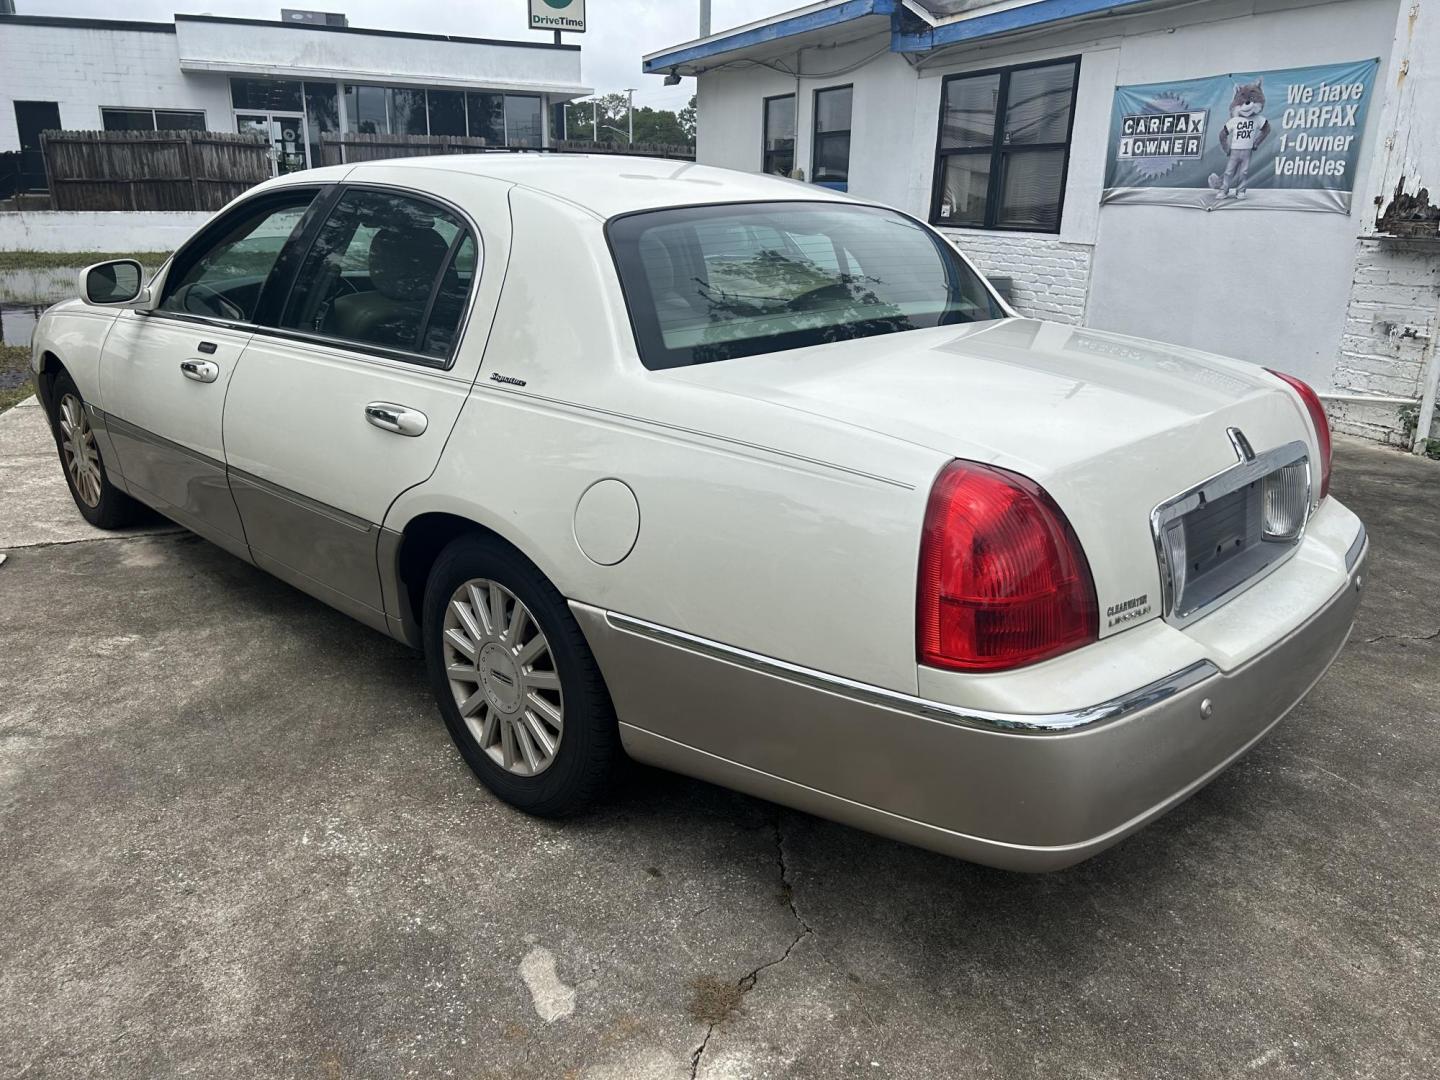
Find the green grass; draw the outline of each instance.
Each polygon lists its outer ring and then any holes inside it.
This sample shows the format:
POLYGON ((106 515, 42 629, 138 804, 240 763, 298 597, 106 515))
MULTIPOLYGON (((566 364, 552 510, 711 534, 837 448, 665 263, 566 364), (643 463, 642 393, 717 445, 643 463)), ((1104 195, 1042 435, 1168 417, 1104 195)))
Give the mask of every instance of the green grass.
POLYGON ((169 252, 76 252, 0 251, 0 271, 60 268, 67 267, 80 268, 98 262, 119 259, 134 259, 147 268, 157 267, 169 256, 169 252))
MULTIPOLYGON (((0 376, 22 374, 28 377, 18 385, 7 388, 0 388, 0 413, 33 394, 33 387, 28 378, 30 351, 28 347, 11 345, 0 345, 0 376)), ((13 380, 4 377, 0 382, 8 384, 13 380)))

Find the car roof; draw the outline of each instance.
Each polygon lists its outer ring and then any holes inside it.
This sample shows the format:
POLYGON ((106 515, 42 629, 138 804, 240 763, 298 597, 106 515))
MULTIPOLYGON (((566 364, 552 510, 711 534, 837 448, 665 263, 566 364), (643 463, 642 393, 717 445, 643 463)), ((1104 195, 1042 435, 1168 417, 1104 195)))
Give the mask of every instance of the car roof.
POLYGON ((341 179, 360 181, 383 171, 393 183, 395 169, 415 170, 414 187, 423 191, 426 172, 457 172, 492 178, 548 194, 584 208, 602 218, 657 207, 753 201, 853 201, 827 188, 784 178, 706 166, 687 161, 635 156, 533 153, 485 153, 378 160, 323 171, 334 176, 317 177, 318 170, 290 174, 286 179, 297 184, 309 179, 341 179))

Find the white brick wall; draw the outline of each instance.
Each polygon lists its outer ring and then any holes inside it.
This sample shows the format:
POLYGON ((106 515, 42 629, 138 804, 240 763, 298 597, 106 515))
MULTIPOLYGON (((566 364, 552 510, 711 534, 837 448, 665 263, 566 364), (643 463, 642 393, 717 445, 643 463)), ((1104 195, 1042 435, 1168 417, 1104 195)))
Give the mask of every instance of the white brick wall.
POLYGON ((98 129, 102 126, 101 107, 203 109, 209 130, 234 131, 227 77, 217 73, 181 73, 175 35, 163 32, 80 28, 69 26, 12 24, 4 26, 0 65, 0 151, 19 147, 12 99, 58 102, 61 126, 68 129, 98 129))
MULTIPOLYGON (((1432 244, 1363 239, 1358 244, 1352 288, 1333 378, 1335 392, 1403 397, 1419 397, 1428 348, 1440 332, 1440 251, 1432 244)), ((1335 402, 1329 409, 1336 430, 1383 442, 1400 443, 1398 407, 1335 402)))
POLYGON ((1079 325, 1084 320, 1090 280, 1093 245, 1062 242, 1056 237, 952 229, 943 231, 985 274, 1012 278, 1012 304, 1022 315, 1079 325))

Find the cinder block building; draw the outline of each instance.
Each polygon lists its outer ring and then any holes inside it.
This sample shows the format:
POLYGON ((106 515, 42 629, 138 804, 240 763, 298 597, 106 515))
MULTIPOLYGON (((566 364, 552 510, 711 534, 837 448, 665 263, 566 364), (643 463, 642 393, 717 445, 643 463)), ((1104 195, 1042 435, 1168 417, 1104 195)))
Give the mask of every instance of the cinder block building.
POLYGON ((320 165, 320 137, 327 132, 472 136, 499 147, 550 146, 552 117, 565 101, 592 93, 581 81, 581 47, 542 35, 529 40, 499 40, 349 27, 343 15, 294 11, 299 18, 281 21, 178 14, 169 23, 0 13, 0 152, 20 151, 20 187, 31 190, 45 186, 38 134, 48 129, 256 131, 271 140, 273 169, 280 172, 320 165))

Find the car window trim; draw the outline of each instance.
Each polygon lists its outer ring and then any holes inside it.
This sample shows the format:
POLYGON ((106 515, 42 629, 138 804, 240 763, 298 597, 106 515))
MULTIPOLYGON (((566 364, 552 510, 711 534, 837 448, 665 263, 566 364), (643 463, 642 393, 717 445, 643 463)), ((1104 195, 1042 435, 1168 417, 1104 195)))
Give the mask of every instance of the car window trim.
POLYGON ((272 319, 277 321, 284 311, 300 269, 319 235, 320 229, 340 195, 343 184, 329 183, 320 191, 307 209, 295 234, 282 250, 258 297, 254 322, 256 326, 269 325, 272 319))
MULTIPOLYGON (((297 264, 297 271, 277 309, 268 312, 274 321, 258 324, 255 332, 282 338, 310 342, 447 371, 454 366, 472 315, 474 303, 485 266, 485 247, 482 233, 472 216, 461 207, 441 196, 389 183, 344 180, 334 185, 334 194, 322 215, 317 219, 303 255, 297 264), (275 325, 287 309, 298 278, 298 269, 308 257, 321 228, 345 194, 352 189, 386 192, 430 203, 454 215, 462 224, 456 240, 468 233, 474 237, 476 245, 476 269, 465 301, 464 312, 447 355, 440 357, 319 334, 275 325)), ((422 336, 427 330, 432 311, 434 288, 450 265, 449 260, 458 249, 452 239, 452 247, 432 288, 431 301, 427 306, 420 328, 422 336)))
POLYGON ((413 351, 424 356, 423 346, 428 337, 428 332, 436 303, 446 277, 454 265, 459 249, 468 234, 468 229, 462 227, 452 239, 441 268, 432 285, 420 323, 414 340, 413 351))
POLYGON ((407 350, 354 342, 350 340, 311 332, 267 325, 253 327, 255 337, 267 337, 325 347, 339 351, 368 356, 379 359, 397 361, 438 371, 448 371, 454 364, 453 356, 449 359, 412 352, 407 350))

